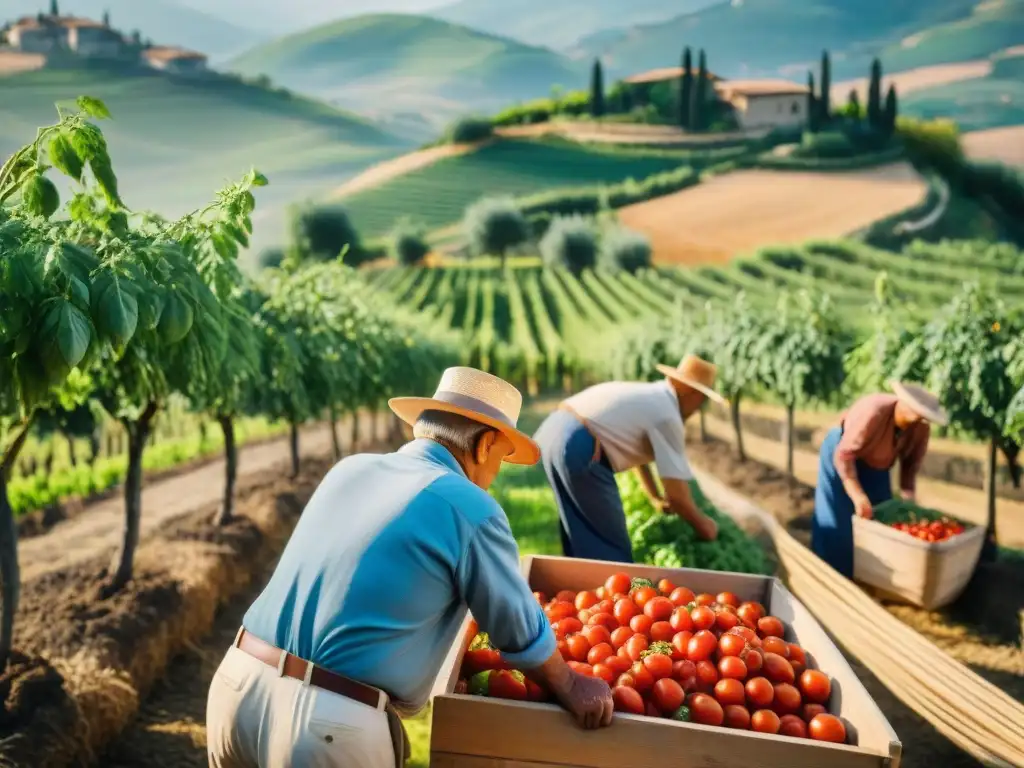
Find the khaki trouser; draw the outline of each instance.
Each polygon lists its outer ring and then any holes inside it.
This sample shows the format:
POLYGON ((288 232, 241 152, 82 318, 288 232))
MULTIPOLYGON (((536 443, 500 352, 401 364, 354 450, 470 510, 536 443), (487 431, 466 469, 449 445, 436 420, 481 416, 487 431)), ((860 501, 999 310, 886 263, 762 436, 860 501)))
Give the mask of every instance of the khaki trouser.
POLYGON ((401 723, 389 708, 373 708, 339 695, 278 674, 276 670, 232 646, 211 681, 207 705, 207 749, 210 768, 401 768, 404 759, 396 761, 396 752, 404 757, 407 748, 401 723))

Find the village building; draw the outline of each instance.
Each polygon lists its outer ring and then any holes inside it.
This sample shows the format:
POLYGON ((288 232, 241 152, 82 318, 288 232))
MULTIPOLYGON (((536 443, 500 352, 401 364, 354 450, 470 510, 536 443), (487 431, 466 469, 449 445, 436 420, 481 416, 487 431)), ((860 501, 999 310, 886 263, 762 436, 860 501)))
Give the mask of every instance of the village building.
POLYGON ((715 89, 721 100, 730 104, 740 128, 744 130, 786 127, 805 124, 808 116, 807 110, 809 87, 780 79, 760 80, 728 80, 716 83, 715 89))
POLYGON ((152 67, 173 74, 185 76, 201 75, 207 72, 207 57, 200 53, 181 48, 164 46, 156 46, 143 50, 142 55, 144 61, 152 67))

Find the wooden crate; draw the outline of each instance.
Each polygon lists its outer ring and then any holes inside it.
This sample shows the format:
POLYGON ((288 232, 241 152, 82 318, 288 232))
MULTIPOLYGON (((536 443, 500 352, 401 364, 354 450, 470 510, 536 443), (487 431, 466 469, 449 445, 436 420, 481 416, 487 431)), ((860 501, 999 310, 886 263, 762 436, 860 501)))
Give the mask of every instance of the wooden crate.
POLYGON ((941 542, 925 542, 879 522, 854 516, 854 580, 874 588, 883 597, 907 602, 931 610, 950 604, 961 594, 972 576, 979 559, 985 538, 985 529, 979 526, 970 527, 961 534, 941 542))
POLYGON ((734 591, 742 600, 759 600, 788 626, 787 639, 805 647, 812 662, 834 679, 829 710, 846 719, 850 745, 840 745, 617 713, 612 727, 590 732, 580 730, 567 712, 557 706, 452 694, 469 638, 467 630, 451 651, 435 686, 430 765, 435 768, 700 768, 899 768, 902 747, 894 731, 833 643, 808 612, 775 578, 689 569, 672 569, 553 557, 529 557, 523 559, 523 571, 534 590, 552 594, 563 588, 578 591, 597 587, 618 570, 654 581, 664 577, 700 592, 734 591))

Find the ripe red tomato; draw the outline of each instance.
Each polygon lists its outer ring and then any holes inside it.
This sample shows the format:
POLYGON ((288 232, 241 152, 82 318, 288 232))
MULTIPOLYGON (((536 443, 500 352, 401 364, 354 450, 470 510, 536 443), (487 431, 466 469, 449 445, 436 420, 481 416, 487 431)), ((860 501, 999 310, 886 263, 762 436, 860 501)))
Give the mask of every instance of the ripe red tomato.
POLYGON ((803 720, 808 724, 817 714, 827 714, 827 708, 821 704, 805 703, 802 709, 801 715, 803 720))
POLYGON ((686 605, 695 601, 695 596, 692 591, 685 587, 677 587, 669 596, 672 603, 677 607, 686 605))
POLYGON ((626 686, 620 684, 613 688, 612 693, 614 711, 626 713, 643 715, 645 711, 645 706, 642 696, 634 688, 626 686))
MULTIPOLYGON (((567 661, 572 660, 572 656, 569 650, 567 642, 564 638, 559 638, 556 643, 556 646, 563 658, 567 661)), ((467 652, 467 661, 468 659, 468 655, 472 652, 467 652)))
MULTIPOLYGON (((628 626, 625 626, 614 629, 610 634, 610 641, 612 646, 617 649, 621 648, 635 633, 628 626)), ((605 629, 604 627, 600 627, 601 629, 605 629)))
POLYGON ((802 698, 800 692, 794 685, 786 683, 779 683, 774 686, 774 696, 773 709, 780 715, 798 713, 802 704, 802 698))
POLYGON ((672 676, 672 660, 669 656, 658 653, 647 655, 642 660, 643 665, 655 680, 672 676))
POLYGON ((678 680, 681 681, 689 677, 696 677, 696 665, 692 662, 688 660, 679 660, 673 662, 673 677, 678 680))
POLYGON ((756 627, 758 620, 765 615, 765 611, 759 603, 753 602, 747 602, 741 604, 737 610, 737 615, 745 625, 752 627, 756 627))
POLYGON ((799 682, 799 688, 805 698, 812 703, 824 704, 828 702, 831 691, 831 684, 827 675, 817 670, 806 670, 800 675, 799 682))
POLYGON ((705 606, 698 606, 691 611, 691 620, 695 629, 700 630, 709 630, 715 623, 716 618, 714 612, 709 608, 705 606))
POLYGON ((718 642, 716 637, 710 632, 706 630, 701 630, 694 635, 690 640, 687 647, 687 658, 692 661, 696 662, 708 659, 716 649, 718 642))
POLYGON ((789 644, 780 638, 775 636, 768 636, 764 638, 762 645, 764 651, 777 654, 788 660, 790 653, 789 644))
POLYGON ((652 675, 646 668, 641 661, 636 661, 632 666, 629 673, 634 678, 634 687, 642 693, 648 691, 652 688, 655 681, 652 675))
POLYGON ((732 678, 741 681, 746 679, 748 672, 746 665, 739 657, 733 656, 725 656, 720 659, 718 666, 718 671, 722 678, 732 678))
POLYGON ((773 616, 765 616, 757 621, 757 626, 758 630, 762 636, 773 636, 783 638, 785 633, 785 629, 783 623, 777 618, 773 616))
POLYGON ((724 608, 715 611, 715 628, 723 631, 727 631, 735 627, 739 624, 739 619, 737 615, 724 608))
POLYGON ((588 622, 588 625, 600 625, 605 627, 610 631, 619 627, 619 623, 613 615, 609 613, 599 613, 591 616, 588 622))
POLYGON ((613 594, 618 593, 628 593, 631 583, 631 579, 629 575, 625 573, 620 572, 612 575, 607 579, 604 585, 605 591, 613 594))
POLYGON ((630 628, 636 633, 648 636, 653 622, 649 617, 642 613, 633 617, 629 623, 630 628))
POLYGON ((762 647, 762 642, 753 629, 745 626, 737 626, 728 631, 728 634, 734 634, 740 636, 748 643, 757 648, 762 647))
POLYGON ((674 712, 682 705, 685 697, 684 691, 678 682, 669 677, 664 677, 656 680, 653 687, 652 694, 652 700, 659 709, 666 714, 674 712))
POLYGON ((524 681, 520 681, 510 671, 499 670, 491 673, 488 683, 488 696, 495 698, 518 700, 527 700, 527 687, 524 681))
POLYGON ((631 619, 638 614, 640 610, 633 601, 628 598, 622 598, 614 603, 613 610, 613 614, 620 624, 624 626, 628 625, 631 619))
POLYGON ((578 674, 590 677, 594 677, 592 666, 588 664, 574 661, 566 662, 570 668, 578 674))
POLYGON ((701 724, 715 726, 721 726, 724 720, 724 712, 721 706, 712 696, 702 693, 695 693, 690 696, 688 700, 692 721, 701 724))
POLYGON ((747 645, 738 657, 745 663, 749 674, 756 674, 763 668, 763 654, 761 650, 747 645))
POLYGON ((755 711, 751 717, 751 727, 753 731, 771 734, 778 734, 781 723, 778 715, 770 710, 762 710, 755 711))
POLYGON ((724 725, 729 728, 746 730, 750 729, 751 721, 751 716, 748 710, 745 706, 734 704, 724 706, 724 725))
POLYGON ((592 647, 603 643, 611 644, 611 634, 606 627, 599 625, 587 625, 581 629, 581 632, 591 645, 592 647))
POLYGON ((638 634, 628 640, 624 647, 629 658, 635 661, 639 659, 643 651, 647 650, 649 643, 646 636, 638 634))
POLYGON ((798 716, 791 714, 785 714, 780 719, 780 725, 779 734, 795 738, 808 738, 808 729, 806 723, 798 716))
POLYGON ((591 618, 594 614, 594 609, 585 609, 579 611, 575 617, 585 626, 587 626, 591 618))
POLYGON ((613 655, 608 657, 602 662, 604 666, 611 668, 615 673, 617 675, 627 672, 632 667, 632 661, 617 655, 613 655))
POLYGON ((554 627, 556 635, 567 636, 579 632, 583 629, 583 625, 581 621, 574 617, 568 617, 558 621, 554 627))
POLYGON ((746 647, 746 641, 739 635, 726 633, 722 635, 719 641, 719 654, 726 657, 731 656, 738 657, 746 647))
POLYGON ((691 631, 694 629, 692 620, 688 611, 683 607, 676 607, 672 613, 669 622, 675 631, 691 631))
POLYGON ((676 588, 674 584, 666 578, 659 580, 656 586, 660 594, 668 597, 676 588))
POLYGON ((800 646, 794 643, 790 643, 789 648, 790 652, 789 657, 790 662, 794 669, 795 674, 798 676, 807 668, 807 661, 805 652, 800 646))
POLYGON ((590 648, 586 659, 587 663, 594 665, 601 663, 614 654, 614 650, 610 644, 601 642, 595 645, 590 648))
POLYGON ((788 660, 777 654, 771 653, 764 653, 763 671, 764 676, 773 682, 782 682, 792 684, 795 680, 795 674, 791 665, 788 660))
POLYGON ((594 614, 605 613, 613 614, 615 600, 604 599, 594 605, 591 610, 594 614))
POLYGON ((698 606, 710 606, 715 604, 716 600, 715 595, 707 593, 701 593, 696 596, 695 601, 698 606))
POLYGON ((594 592, 584 591, 577 594, 574 603, 577 610, 582 610, 590 608, 597 604, 600 600, 594 592))
POLYGON ((616 680, 616 672, 610 667, 603 663, 598 663, 593 666, 594 676, 600 678, 610 685, 616 680))
POLYGON ((573 603, 565 601, 558 601, 556 600, 548 605, 544 610, 547 617, 550 622, 554 623, 566 618, 575 616, 577 611, 573 603))
POLYGON ((635 678, 629 673, 623 673, 616 679, 616 687, 626 687, 635 688, 635 678))
POLYGON ((774 688, 770 681, 763 677, 755 677, 747 681, 745 685, 745 690, 746 696, 752 708, 764 709, 770 706, 774 699, 774 688))
POLYGON ((645 706, 645 712, 646 716, 656 718, 662 717, 662 714, 657 708, 652 701, 646 701, 645 706))
POLYGON ((737 608, 741 605, 739 598, 732 592, 725 591, 720 593, 716 597, 715 602, 721 605, 729 605, 737 608))
POLYGON ((829 714, 818 714, 811 721, 808 729, 811 739, 835 743, 846 743, 846 731, 845 726, 839 718, 829 714))
POLYGON ((680 659, 687 659, 689 641, 693 637, 693 633, 689 631, 680 631, 673 635, 671 642, 674 650, 673 654, 673 658, 680 659))
POLYGON ((525 683, 527 690, 527 700, 534 702, 544 702, 550 700, 550 694, 546 689, 529 678, 525 678, 525 683))
POLYGON ((669 622, 665 621, 656 621, 651 625, 650 635, 652 642, 670 642, 672 638, 676 633, 669 622))
POLYGON ((642 587, 632 592, 632 597, 637 606, 643 609, 650 600, 658 596, 657 590, 651 587, 642 587))
POLYGON ((571 658, 576 661, 581 662, 585 662, 590 650, 590 644, 582 634, 573 634, 566 637, 566 641, 571 658))
POLYGON ((533 595, 536 601, 543 607, 547 602, 547 598, 545 594, 541 592, 533 592, 533 595))
POLYGON ((716 683, 713 690, 715 698, 724 706, 731 705, 745 705, 745 693, 743 684, 738 680, 730 678, 723 678, 716 683))
POLYGON ((595 593, 600 601, 606 598, 606 589, 603 585, 596 588, 595 593))
POLYGON ((645 614, 651 618, 653 622, 663 621, 667 621, 673 613, 674 607, 670 600, 666 597, 660 596, 655 596, 646 602, 643 609, 645 614))
POLYGON ((555 601, 564 602, 574 603, 576 597, 576 593, 570 590, 562 590, 555 594, 555 601))
POLYGON ((713 662, 709 660, 703 660, 696 662, 697 681, 702 688, 711 691, 719 679, 718 671, 713 662))

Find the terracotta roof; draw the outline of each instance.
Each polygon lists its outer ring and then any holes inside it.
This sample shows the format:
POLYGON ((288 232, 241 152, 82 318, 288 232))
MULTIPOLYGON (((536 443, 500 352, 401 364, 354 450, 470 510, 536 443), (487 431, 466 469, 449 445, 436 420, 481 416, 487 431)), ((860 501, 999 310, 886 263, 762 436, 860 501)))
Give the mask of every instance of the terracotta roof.
MULTIPOLYGON (((679 79, 683 76, 684 72, 683 67, 665 67, 651 70, 624 78, 623 82, 630 84, 634 84, 653 83, 679 79)), ((719 81, 722 79, 713 73, 709 72, 708 76, 711 81, 719 81)), ((693 69, 695 76, 698 70, 693 69)))
POLYGON ((809 88, 805 85, 779 79, 756 79, 754 80, 732 80, 716 83, 716 90, 727 95, 738 95, 752 97, 763 96, 801 95, 809 93, 809 88))
POLYGON ((19 19, 13 24, 11 28, 24 29, 46 28, 50 29, 79 27, 80 28, 104 28, 104 24, 94 20, 78 17, 56 17, 44 15, 41 20, 36 16, 26 16, 19 19))
POLYGON ((61 17, 57 23, 66 28, 105 28, 104 24, 100 22, 85 18, 71 17, 61 17))
POLYGON ((160 61, 183 60, 205 60, 208 58, 204 54, 181 48, 165 46, 154 46, 143 51, 143 55, 148 59, 160 61))

